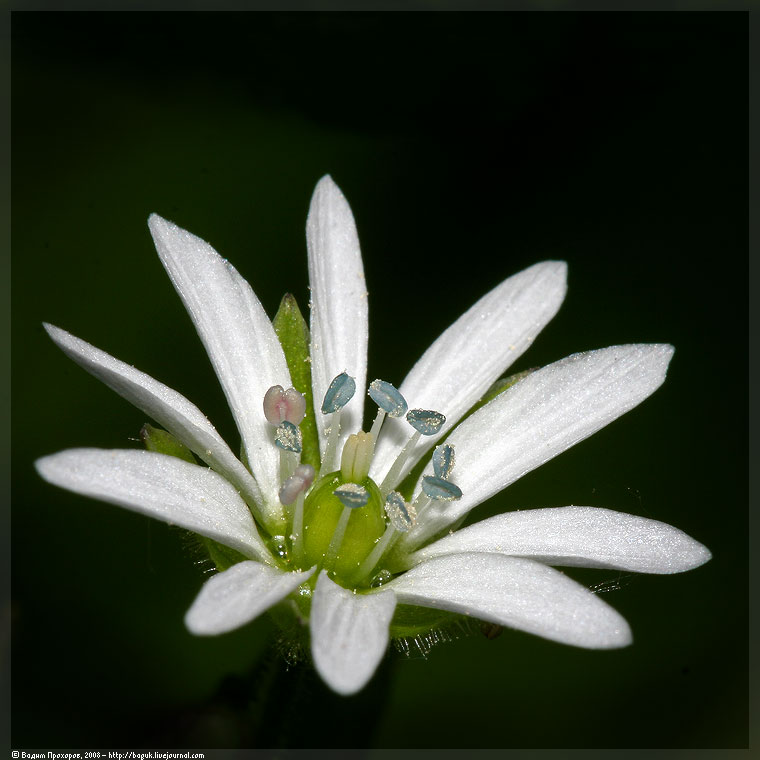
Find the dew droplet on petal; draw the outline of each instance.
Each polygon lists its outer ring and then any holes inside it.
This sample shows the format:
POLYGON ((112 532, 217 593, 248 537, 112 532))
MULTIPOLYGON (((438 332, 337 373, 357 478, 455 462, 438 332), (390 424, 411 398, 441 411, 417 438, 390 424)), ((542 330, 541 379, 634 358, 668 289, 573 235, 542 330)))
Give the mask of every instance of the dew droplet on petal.
POLYGON ((387 569, 383 569, 376 574, 372 579, 370 583, 370 587, 375 588, 379 587, 383 585, 392 579, 392 574, 387 569))

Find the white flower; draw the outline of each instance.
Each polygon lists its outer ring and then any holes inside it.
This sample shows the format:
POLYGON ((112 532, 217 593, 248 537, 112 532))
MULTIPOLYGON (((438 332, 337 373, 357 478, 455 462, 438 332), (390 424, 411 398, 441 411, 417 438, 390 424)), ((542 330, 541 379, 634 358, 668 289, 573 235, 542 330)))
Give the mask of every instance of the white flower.
POLYGON ((513 512, 453 531, 475 506, 640 403, 663 383, 673 349, 667 345, 626 345, 577 354, 526 375, 471 414, 467 414, 556 313, 566 293, 564 262, 542 262, 506 280, 478 301, 432 344, 397 390, 386 383, 371 384, 387 403, 389 419, 379 413, 372 433, 348 437, 362 428, 367 359, 367 295, 357 235, 349 205, 329 176, 316 185, 307 224, 311 304, 311 370, 314 405, 306 414, 319 428, 319 478, 306 494, 312 475, 308 467, 295 471, 299 455, 277 447, 274 439, 298 449, 300 414, 287 422, 292 382, 287 359, 273 326, 247 282, 205 242, 155 215, 148 222, 160 257, 193 320, 225 392, 241 435, 247 465, 237 458, 199 409, 176 391, 56 327, 45 326, 54 341, 70 357, 163 426, 209 467, 151 451, 74 449, 40 459, 36 468, 50 483, 176 524, 241 553, 242 558, 206 582, 185 618, 191 632, 208 636, 233 630, 283 600, 309 629, 314 664, 325 681, 338 693, 353 694, 369 680, 386 649, 396 604, 415 605, 459 613, 581 647, 610 648, 628 645, 632 637, 626 621, 596 595, 549 565, 568 565, 671 574, 696 567, 710 559, 709 550, 675 528, 656 521, 596 508, 574 506, 513 512), (352 377, 358 390, 339 411, 322 414, 322 400, 331 393, 349 395, 352 377), (416 480, 410 504, 394 490, 425 459, 431 460, 416 480), (413 434, 403 419, 407 399, 419 409, 408 414, 428 435, 413 434), (447 446, 430 459, 430 449, 445 437, 447 446), (277 430, 266 417, 281 413, 277 430), (262 411, 264 396, 273 411, 262 411))

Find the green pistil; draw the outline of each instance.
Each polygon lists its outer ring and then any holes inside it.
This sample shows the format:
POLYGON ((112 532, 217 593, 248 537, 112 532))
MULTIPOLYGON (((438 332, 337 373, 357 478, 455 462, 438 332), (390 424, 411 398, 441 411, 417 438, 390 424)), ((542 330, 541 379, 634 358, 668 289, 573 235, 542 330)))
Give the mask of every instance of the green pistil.
MULTIPOLYGON (((344 534, 331 565, 331 576, 334 581, 348 588, 353 588, 350 580, 386 530, 383 508, 383 501, 377 486, 369 477, 358 483, 369 492, 370 497, 365 507, 350 510, 344 534)), ((304 567, 322 566, 334 535, 344 511, 344 505, 333 491, 347 483, 338 471, 322 477, 311 490, 304 506, 304 567)))

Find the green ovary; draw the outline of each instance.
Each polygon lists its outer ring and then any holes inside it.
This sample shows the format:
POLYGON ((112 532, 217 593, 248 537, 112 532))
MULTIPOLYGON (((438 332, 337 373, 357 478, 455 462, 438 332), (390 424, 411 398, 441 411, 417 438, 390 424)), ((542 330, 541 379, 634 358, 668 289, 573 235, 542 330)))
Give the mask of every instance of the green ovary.
MULTIPOLYGON (((369 477, 360 483, 370 494, 370 499, 364 507, 351 510, 346 530, 338 551, 330 576, 336 583, 353 589, 352 576, 385 531, 386 526, 382 507, 383 501, 377 486, 369 477)), ((343 505, 332 492, 346 482, 338 471, 322 477, 311 491, 304 505, 304 534, 306 566, 323 565, 324 558, 344 509, 343 505)))

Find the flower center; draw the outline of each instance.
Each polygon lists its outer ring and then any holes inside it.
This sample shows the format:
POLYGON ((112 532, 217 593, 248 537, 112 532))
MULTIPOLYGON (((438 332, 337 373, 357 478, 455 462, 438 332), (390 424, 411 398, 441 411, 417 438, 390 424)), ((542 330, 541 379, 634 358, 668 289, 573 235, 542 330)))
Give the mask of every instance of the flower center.
POLYGON ((275 386, 265 395, 264 410, 268 421, 275 426, 274 443, 280 450, 280 500, 285 509, 289 535, 272 537, 271 544, 274 554, 290 566, 305 569, 315 566, 326 570, 334 581, 349 589, 367 588, 383 582, 382 561, 400 536, 414 526, 418 516, 430 508, 432 503, 457 499, 462 493, 448 479, 454 464, 453 447, 446 445, 437 447, 433 455, 434 476, 423 477, 422 490, 413 504, 407 504, 401 494, 392 490, 399 480, 405 463, 420 437, 437 434, 446 418, 436 411, 416 409, 407 412, 407 403, 398 390, 385 381, 376 380, 369 386, 369 394, 379 408, 370 432, 359 432, 348 436, 341 453, 339 470, 334 470, 340 432, 342 408, 353 398, 356 387, 353 379, 344 371, 332 381, 321 407, 322 413, 329 417, 327 440, 321 463, 322 473, 314 485, 315 470, 309 465, 299 464, 303 444, 298 426, 303 414, 298 392, 275 386), (379 486, 368 475, 385 416, 400 417, 404 415, 414 431, 379 486))
POLYGON ((378 487, 370 478, 366 477, 359 483, 351 483, 364 489, 369 496, 364 506, 352 507, 345 505, 345 498, 335 493, 342 486, 347 485, 341 472, 334 472, 323 477, 315 484, 306 500, 304 511, 304 556, 307 567, 330 565, 328 572, 335 579, 351 579, 357 572, 362 563, 386 529, 382 500, 378 487), (341 536, 340 523, 345 514, 345 524, 341 536))

